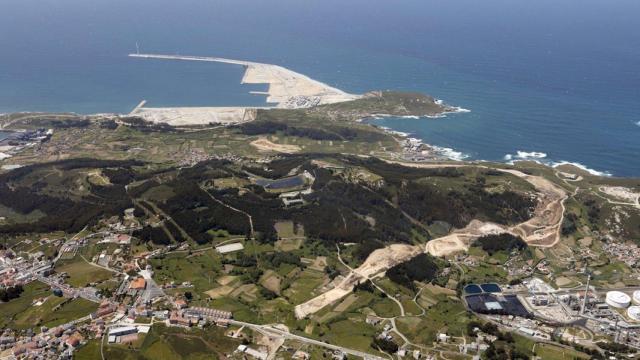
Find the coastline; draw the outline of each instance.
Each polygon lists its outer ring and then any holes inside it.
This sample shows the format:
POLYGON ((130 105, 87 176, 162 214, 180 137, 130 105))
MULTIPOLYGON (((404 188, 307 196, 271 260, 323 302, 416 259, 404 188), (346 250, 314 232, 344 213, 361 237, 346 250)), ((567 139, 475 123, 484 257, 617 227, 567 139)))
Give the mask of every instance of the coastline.
POLYGON ((251 92, 255 94, 267 95, 266 100, 267 105, 260 107, 241 106, 233 107, 145 107, 145 99, 128 114, 139 116, 148 121, 156 123, 167 123, 174 126, 195 125, 205 125, 211 123, 237 124, 253 120, 257 109, 269 109, 273 108, 290 109, 308 108, 320 105, 344 102, 359 99, 362 95, 351 94, 305 75, 278 65, 215 57, 154 54, 134 53, 127 55, 132 58, 180 61, 212 62, 243 66, 245 70, 240 84, 266 84, 268 87, 266 92, 251 92))
POLYGON ((410 115, 398 116, 390 114, 373 114, 369 117, 359 120, 359 121, 379 129, 389 134, 399 138, 403 149, 404 160, 417 161, 442 160, 463 161, 471 156, 464 153, 448 147, 443 147, 426 143, 423 139, 412 137, 410 133, 403 132, 391 129, 390 127, 373 124, 371 120, 386 118, 392 118, 413 119, 417 120, 424 119, 434 119, 445 118, 448 114, 465 113, 470 113, 471 110, 461 107, 446 105, 442 99, 435 99, 435 103, 444 107, 446 110, 434 115, 424 115, 420 116, 414 115, 410 115))
MULTIPOLYGON (((471 155, 465 153, 452 148, 439 146, 426 143, 424 139, 413 137, 411 133, 394 130, 387 126, 377 125, 370 122, 372 120, 384 118, 421 119, 429 119, 442 118, 451 113, 466 113, 471 111, 457 106, 458 111, 448 111, 438 115, 420 116, 397 116, 386 114, 374 114, 371 118, 362 120, 362 121, 387 133, 399 138, 403 148, 403 153, 405 160, 418 161, 448 160, 461 162, 462 161, 486 161, 481 159, 471 159, 471 155)), ((556 169, 561 166, 572 166, 593 176, 612 177, 615 175, 609 171, 596 170, 578 162, 565 160, 556 160, 548 159, 545 152, 516 150, 515 154, 507 154, 501 159, 491 161, 501 162, 509 165, 513 165, 517 162, 530 161, 556 169)))

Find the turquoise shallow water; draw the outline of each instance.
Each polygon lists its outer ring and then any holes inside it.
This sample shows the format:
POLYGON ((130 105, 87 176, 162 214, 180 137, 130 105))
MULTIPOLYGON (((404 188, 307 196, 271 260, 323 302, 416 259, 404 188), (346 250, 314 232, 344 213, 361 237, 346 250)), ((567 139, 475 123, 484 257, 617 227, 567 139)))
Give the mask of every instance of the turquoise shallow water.
POLYGON ((152 106, 241 105, 262 105, 265 98, 248 93, 264 87, 239 85, 243 68, 221 64, 140 60, 126 57, 138 41, 143 52, 220 56, 280 64, 353 93, 379 89, 413 90, 427 93, 472 112, 452 115, 441 119, 384 119, 378 124, 406 132, 438 146, 454 149, 471 159, 504 160, 535 156, 538 160, 550 162, 569 161, 618 176, 640 176, 640 36, 636 14, 640 13, 640 1, 574 0, 561 1, 487 0, 480 3, 474 0, 341 1, 327 0, 261 2, 246 0, 188 0, 177 2, 166 0, 98 0, 89 2, 78 0, 8 0, 0 14, 0 112, 23 111, 127 112, 144 98, 152 106))

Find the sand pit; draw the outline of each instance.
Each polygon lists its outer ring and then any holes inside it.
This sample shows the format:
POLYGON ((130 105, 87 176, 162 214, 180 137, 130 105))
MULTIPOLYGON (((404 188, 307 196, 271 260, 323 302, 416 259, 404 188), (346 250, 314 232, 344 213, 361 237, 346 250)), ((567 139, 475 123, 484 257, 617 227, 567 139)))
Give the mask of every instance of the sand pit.
POLYGON ((638 204, 640 198, 640 194, 632 191, 630 188, 618 186, 602 186, 598 189, 603 193, 613 197, 617 199, 629 202, 633 204, 638 204))
POLYGON ((422 247, 405 244, 393 244, 381 249, 378 249, 371 253, 362 265, 353 271, 362 278, 370 278, 381 273, 398 264, 409 260, 423 252, 421 248, 422 247))
MULTIPOLYGON (((530 246, 553 247, 560 239, 560 228, 565 210, 563 203, 567 196, 564 190, 551 182, 541 177, 528 175, 516 170, 504 169, 496 169, 522 178, 532 184, 538 192, 538 202, 532 218, 526 222, 507 228, 497 224, 473 220, 465 228, 457 230, 446 236, 429 241, 424 248, 403 244, 394 244, 373 252, 361 266, 356 269, 336 287, 296 307, 295 312, 297 318, 303 318, 318 311, 324 307, 333 303, 350 293, 355 285, 362 280, 377 276, 397 264, 407 261, 421 253, 426 252, 434 256, 447 256, 458 252, 467 251, 471 243, 481 236, 494 234, 509 233, 521 236, 530 246)), ((406 164, 402 165, 433 168, 444 167, 477 166, 473 165, 406 164)))
POLYGON ((447 256, 457 252, 464 252, 468 250, 468 246, 464 244, 456 234, 451 235, 429 241, 426 245, 425 251, 430 254, 437 257, 447 256))
POLYGON ((265 138, 261 138, 251 142, 250 144, 255 147, 260 151, 264 151, 286 153, 295 153, 301 150, 300 146, 294 145, 289 145, 277 144, 272 142, 265 138))
POLYGON ((296 306, 294 310, 296 318, 301 319, 320 310, 326 306, 331 304, 342 298, 353 291, 353 287, 358 283, 359 277, 355 275, 351 275, 345 279, 341 285, 326 292, 302 304, 296 306))
MULTIPOLYGON (((541 176, 537 176, 529 175, 517 170, 496 168, 495 170, 511 174, 523 179, 533 185, 537 192, 537 197, 538 203, 531 219, 523 223, 514 226, 504 231, 520 236, 531 246, 548 247, 552 247, 560 241, 560 230, 565 210, 564 206, 564 202, 567 198, 567 194, 565 190, 541 176)), ((410 167, 425 168, 470 167, 489 168, 485 166, 469 164, 430 164, 410 163, 394 161, 387 161, 410 167)))
POLYGON ((425 252, 426 252, 433 256, 439 257, 452 255, 458 252, 466 252, 473 241, 482 236, 499 234, 509 232, 506 228, 500 225, 492 223, 473 220, 464 229, 456 230, 450 234, 440 238, 434 239, 426 243, 425 252))
POLYGON ((295 314, 298 319, 303 318, 318 311, 326 306, 332 304, 353 291, 353 287, 361 281, 371 278, 382 273, 397 264, 407 261, 423 252, 421 247, 404 244, 395 244, 376 250, 370 254, 363 264, 351 273, 332 289, 306 302, 295 307, 295 314))
POLYGON ((525 222, 512 227, 509 229, 512 233, 520 235, 530 246, 551 247, 560 242, 560 230, 562 223, 565 209, 564 202, 567 198, 566 191, 543 177, 528 175, 516 170, 501 169, 500 171, 506 172, 522 178, 532 184, 536 189, 538 202, 532 218, 525 222))
MULTIPOLYGON (((394 265, 407 261, 421 253, 425 252, 435 256, 446 256, 463 251, 467 251, 471 243, 481 236, 494 234, 509 233, 521 236, 530 246, 553 247, 560 239, 560 228, 564 213, 564 201, 567 197, 566 191, 543 177, 528 175, 520 171, 508 169, 496 169, 521 178, 532 184, 537 190, 538 202, 532 218, 526 222, 507 228, 498 224, 473 220, 465 228, 457 230, 448 235, 429 241, 424 248, 405 244, 394 244, 372 252, 361 266, 354 270, 334 288, 306 302, 295 307, 295 314, 298 319, 303 318, 337 301, 351 292, 354 286, 362 280, 369 279, 382 274, 394 265)), ((487 168, 483 166, 462 164, 422 164, 395 162, 409 167, 432 168, 473 166, 487 168)))

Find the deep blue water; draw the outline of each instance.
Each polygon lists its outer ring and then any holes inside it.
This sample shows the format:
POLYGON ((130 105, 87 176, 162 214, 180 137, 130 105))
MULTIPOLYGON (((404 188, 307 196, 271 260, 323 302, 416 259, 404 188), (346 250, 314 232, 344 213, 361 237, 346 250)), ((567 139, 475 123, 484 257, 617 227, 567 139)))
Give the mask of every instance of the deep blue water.
POLYGON ((479 285, 484 292, 493 293, 501 292, 501 289, 497 284, 493 283, 487 283, 479 285))
POLYGON ((0 112, 23 111, 127 112, 144 98, 150 106, 193 105, 262 105, 265 98, 247 93, 261 87, 240 85, 242 68, 221 64, 140 60, 126 57, 138 41, 143 52, 154 52, 220 56, 280 64, 353 93, 379 89, 413 90, 428 93, 453 105, 470 109, 471 113, 451 115, 442 119, 386 119, 377 123, 412 134, 432 144, 454 149, 474 159, 503 160, 508 153, 515 159, 518 151, 546 153, 545 161, 570 161, 620 176, 640 176, 640 21, 640 0, 541 0, 537 1, 515 0, 418 0, 394 1, 282 0, 275 2, 240 0, 135 0, 6 0, 0 12, 0 112))

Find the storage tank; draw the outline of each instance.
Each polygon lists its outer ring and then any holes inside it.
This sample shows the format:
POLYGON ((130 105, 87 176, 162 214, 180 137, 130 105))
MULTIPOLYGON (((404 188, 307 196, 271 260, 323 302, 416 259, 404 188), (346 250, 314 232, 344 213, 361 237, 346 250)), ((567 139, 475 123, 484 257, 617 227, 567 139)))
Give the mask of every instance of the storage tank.
POLYGON ((640 321, 640 306, 630 306, 627 311, 627 315, 633 320, 638 321, 640 321))
POLYGON ((631 299, 628 295, 622 292, 618 291, 611 291, 607 292, 605 301, 609 306, 617 308, 625 308, 630 305, 631 299))
POLYGON ((638 290, 633 292, 632 299, 633 303, 637 305, 640 305, 640 290, 638 290))

